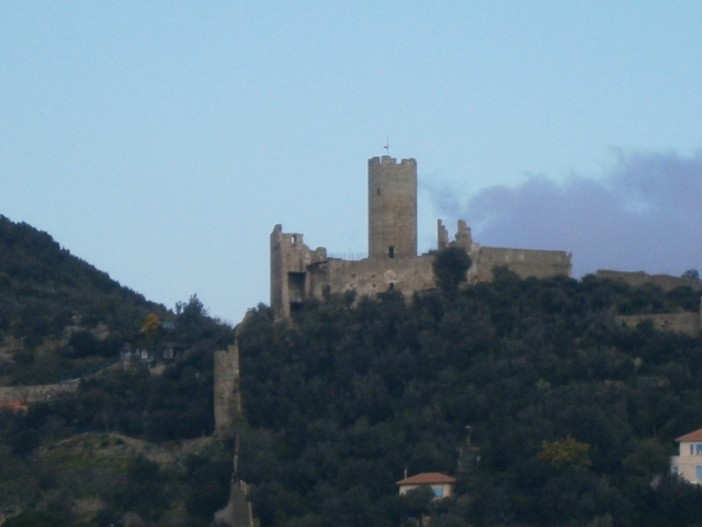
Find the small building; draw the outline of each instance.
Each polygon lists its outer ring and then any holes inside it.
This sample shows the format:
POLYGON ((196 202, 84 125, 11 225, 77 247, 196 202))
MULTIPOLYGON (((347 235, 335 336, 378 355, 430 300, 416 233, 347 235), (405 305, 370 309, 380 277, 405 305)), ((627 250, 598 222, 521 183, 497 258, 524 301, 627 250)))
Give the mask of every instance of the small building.
POLYGON ((702 484, 702 428, 694 431, 677 438, 679 445, 679 455, 671 457, 671 470, 673 474, 677 475, 690 482, 696 484, 702 484))
POLYGON ((430 487, 434 493, 435 499, 439 499, 448 497, 452 495, 456 479, 450 476, 436 472, 429 473, 421 473, 408 477, 396 482, 399 488, 399 494, 403 495, 414 489, 424 486, 430 487))

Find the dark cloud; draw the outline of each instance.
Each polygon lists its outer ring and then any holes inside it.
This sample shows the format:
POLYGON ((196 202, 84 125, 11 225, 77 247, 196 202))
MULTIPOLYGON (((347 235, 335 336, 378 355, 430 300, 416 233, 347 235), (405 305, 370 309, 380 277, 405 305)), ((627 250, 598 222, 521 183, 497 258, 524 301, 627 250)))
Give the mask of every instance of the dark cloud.
POLYGON ((483 245, 550 249, 564 249, 573 253, 574 277, 603 268, 679 275, 689 268, 702 269, 702 211, 702 152, 686 157, 673 152, 624 154, 619 151, 611 168, 601 177, 595 180, 573 175, 563 182, 558 183, 541 176, 529 176, 527 181, 516 187, 496 186, 482 190, 462 204, 449 192, 432 192, 441 213, 451 219, 465 218, 473 229, 474 239, 483 245))

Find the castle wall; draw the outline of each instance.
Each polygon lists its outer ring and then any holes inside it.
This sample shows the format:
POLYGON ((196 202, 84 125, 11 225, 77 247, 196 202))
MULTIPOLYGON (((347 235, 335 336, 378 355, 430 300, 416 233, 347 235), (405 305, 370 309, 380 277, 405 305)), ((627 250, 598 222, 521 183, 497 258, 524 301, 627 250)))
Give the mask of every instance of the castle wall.
POLYGON ((50 400, 63 394, 77 392, 79 382, 66 382, 54 384, 19 386, 0 386, 0 407, 9 403, 16 402, 21 402, 22 404, 50 400))
POLYGON ((311 265, 326 261, 326 249, 320 248, 313 251, 304 243, 302 233, 282 233, 282 226, 279 224, 274 227, 270 237, 270 254, 271 276, 270 280, 271 292, 271 302, 276 318, 284 318, 290 315, 291 305, 296 305, 310 297, 311 285, 308 273, 311 265))
POLYGON ((322 297, 325 285, 332 292, 340 293, 353 290, 360 296, 371 295, 390 290, 398 290, 406 296, 410 296, 416 291, 430 289, 435 287, 432 264, 433 257, 428 255, 412 257, 374 260, 370 259, 351 261, 336 259, 329 259, 326 273, 321 280, 315 280, 315 288, 311 293, 316 297, 322 297))
POLYGON ((603 279, 620 280, 632 286, 640 286, 646 284, 652 284, 659 287, 664 291, 670 291, 679 287, 689 287, 696 291, 702 291, 702 281, 667 275, 651 275, 642 271, 636 272, 625 272, 609 270, 597 270, 596 276, 603 279))
POLYGON ((495 267, 505 266, 522 278, 534 277, 539 278, 545 278, 555 276, 570 276, 572 266, 571 254, 564 251, 519 249, 474 246, 470 253, 473 265, 469 273, 471 281, 491 281, 493 277, 493 271, 495 267))
POLYGON ((693 337, 698 337, 701 333, 701 322, 699 313, 691 312, 684 312, 680 313, 652 314, 617 316, 615 321, 627 327, 635 327, 645 321, 650 321, 655 330, 681 333, 693 337))
POLYGON ((219 350, 214 352, 214 405, 215 433, 218 438, 230 438, 234 432, 234 422, 236 417, 241 411, 239 392, 239 355, 238 346, 234 344, 229 346, 227 350, 219 350))
MULTIPOLYGON (((287 318, 295 308, 307 299, 324 298, 326 294, 355 291, 360 297, 394 289, 409 297, 416 292, 435 288, 433 269, 433 254, 417 255, 417 165, 415 159, 396 160, 388 156, 371 158, 368 163, 369 258, 357 261, 328 258, 326 249, 321 247, 314 250, 304 244, 302 233, 283 233, 281 225, 276 225, 270 237, 271 273, 271 305, 277 318, 287 318)), ((438 246, 439 250, 452 246, 461 247, 470 253, 473 264, 468 274, 469 281, 492 281, 494 266, 505 266, 522 277, 571 276, 571 255, 563 251, 547 251, 482 247, 472 241, 471 229, 460 219, 454 241, 449 242, 448 230, 438 221, 438 246)))
POLYGON ((368 162, 368 175, 369 255, 371 259, 392 257, 412 257, 417 255, 417 165, 415 159, 404 159, 399 162, 389 156, 371 158, 368 162))

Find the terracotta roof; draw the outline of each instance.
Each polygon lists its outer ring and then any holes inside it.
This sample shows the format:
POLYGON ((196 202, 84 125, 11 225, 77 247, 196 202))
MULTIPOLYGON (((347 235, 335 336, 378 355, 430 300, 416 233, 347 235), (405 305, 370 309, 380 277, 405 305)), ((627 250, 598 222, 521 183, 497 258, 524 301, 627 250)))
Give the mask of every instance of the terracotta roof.
POLYGON ((417 485, 442 484, 446 483, 451 484, 456 482, 456 479, 450 476, 436 472, 429 473, 420 473, 396 482, 397 485, 417 485))
POLYGON ((701 428, 677 438, 678 443, 679 442, 702 441, 702 428, 701 428))
POLYGON ((9 410, 15 412, 20 412, 25 413, 29 410, 26 402, 18 400, 11 400, 7 401, 0 401, 0 410, 9 410))

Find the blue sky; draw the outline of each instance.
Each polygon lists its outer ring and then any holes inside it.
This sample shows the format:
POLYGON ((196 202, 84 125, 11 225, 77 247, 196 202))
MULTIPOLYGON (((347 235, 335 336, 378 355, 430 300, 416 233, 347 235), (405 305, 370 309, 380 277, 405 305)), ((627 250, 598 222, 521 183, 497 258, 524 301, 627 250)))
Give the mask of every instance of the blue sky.
POLYGON ((268 300, 268 236, 277 222, 287 231, 304 233, 306 243, 337 253, 365 252, 367 242, 366 159, 380 154, 388 136, 393 157, 418 159, 421 251, 435 245, 436 218, 469 220, 476 241, 488 245, 572 250, 576 277, 601 267, 678 274, 702 266, 700 199, 702 195, 702 2, 517 1, 395 2, 61 2, 0 1, 0 214, 49 232, 64 247, 150 299, 170 307, 196 293, 212 315, 236 324, 247 308, 268 300))

